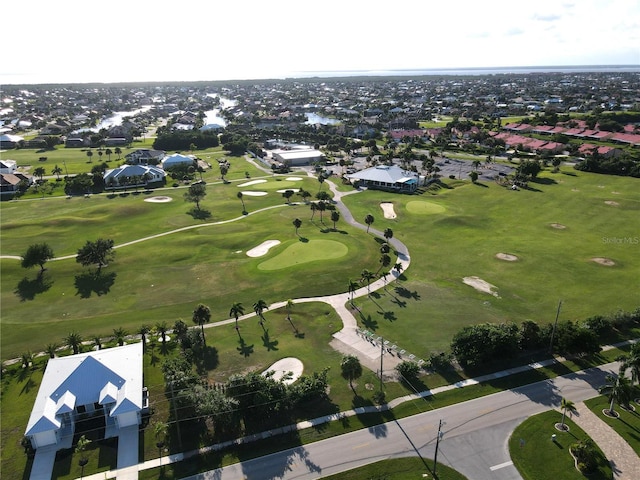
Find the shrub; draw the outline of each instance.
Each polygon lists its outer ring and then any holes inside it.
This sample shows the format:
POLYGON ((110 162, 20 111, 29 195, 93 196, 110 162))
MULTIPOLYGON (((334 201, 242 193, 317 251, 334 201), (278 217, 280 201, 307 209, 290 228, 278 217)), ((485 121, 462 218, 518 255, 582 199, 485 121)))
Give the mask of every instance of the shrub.
POLYGON ((452 368, 451 361, 452 360, 451 355, 444 352, 432 352, 429 356, 428 364, 430 368, 436 371, 443 371, 448 370, 452 368))
POLYGON ((419 365, 413 361, 403 361, 394 368, 400 374, 404 381, 410 384, 416 380, 417 380, 420 369, 419 365))
POLYGON ((582 325, 589 330, 594 332, 596 335, 601 336, 609 332, 612 328, 612 324, 610 320, 600 315, 587 318, 582 325))

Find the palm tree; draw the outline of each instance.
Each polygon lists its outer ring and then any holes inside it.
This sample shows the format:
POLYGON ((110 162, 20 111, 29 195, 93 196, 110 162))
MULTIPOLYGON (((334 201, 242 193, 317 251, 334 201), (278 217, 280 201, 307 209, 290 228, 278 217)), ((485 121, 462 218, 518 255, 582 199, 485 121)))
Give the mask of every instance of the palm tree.
POLYGON ((616 413, 614 410, 614 403, 625 406, 629 404, 632 396, 632 386, 628 378, 623 375, 614 376, 610 374, 606 376, 606 381, 607 383, 599 388, 599 393, 607 396, 610 402, 610 406, 607 413, 615 417, 616 413))
POLYGON ((194 323, 201 326, 201 330, 203 343, 206 350, 206 341, 204 331, 204 324, 209 322, 211 318, 211 312, 209 307, 203 304, 198 304, 196 308, 194 309, 192 319, 194 323))
POLYGON ((91 163, 92 161, 93 152, 90 150, 89 149, 86 153, 86 154, 88 158, 88 162, 91 163))
POLYGON ((137 331, 137 332, 141 337, 141 341, 144 349, 146 345, 146 341, 147 337, 146 336, 150 333, 151 329, 150 325, 146 324, 142 324, 144 325, 141 325, 137 331))
POLYGON ((315 213, 318 209, 318 208, 317 204, 312 202, 310 205, 310 207, 312 214, 311 219, 312 221, 315 214, 315 213))
POLYGON ((298 193, 298 195, 302 198, 305 203, 308 203, 308 198, 311 197, 311 193, 310 192, 303 189, 299 189, 301 190, 298 193))
POLYGON ((153 425, 153 429, 154 435, 156 439, 156 446, 159 451, 159 458, 162 459, 162 448, 164 447, 167 433, 168 429, 168 425, 166 423, 157 421, 153 425))
POLYGON ((42 181, 43 179, 44 174, 45 176, 46 171, 44 167, 38 167, 33 170, 33 174, 38 177, 42 181))
POLYGON ((296 333, 296 335, 298 331, 297 329, 292 322, 290 314, 294 305, 294 304, 293 300, 289 299, 288 299, 286 303, 287 319, 296 333))
POLYGON ((341 362, 341 375, 350 382, 348 383, 354 392, 355 392, 353 385, 353 380, 357 380, 362 374, 363 370, 359 360, 356 356, 352 355, 343 355, 341 362))
POLYGON ((231 308, 229 315, 234 317, 235 319, 235 329, 239 331, 238 321, 239 317, 243 315, 244 315, 244 308, 240 302, 234 302, 231 308))
POLYGON ((375 278, 375 275, 367 269, 364 269, 361 274, 361 276, 362 280, 367 282, 367 285, 368 293, 370 293, 370 283, 373 278, 375 278))
POLYGON ((100 336, 98 335, 96 335, 92 337, 93 344, 96 348, 96 350, 101 350, 102 348, 102 340, 100 336))
POLYGON ((123 346, 124 344, 125 338, 128 334, 128 333, 124 328, 120 327, 119 328, 113 329, 114 338, 117 342, 119 346, 123 346))
POLYGON ((76 443, 75 453, 81 455, 78 463, 81 468, 81 479, 84 472, 84 468, 88 462, 84 452, 85 452, 87 447, 91 442, 91 440, 87 439, 85 435, 82 435, 78 440, 77 445, 76 443))
POLYGON ((60 178, 60 174, 62 173, 62 169, 56 164, 52 170, 52 174, 57 176, 58 181, 60 178))
POLYGON ((289 204, 290 204, 290 199, 294 194, 295 192, 292 190, 284 190, 286 191, 282 193, 282 196, 286 199, 286 203, 289 204))
POLYGON ((115 147, 114 152, 118 157, 118 160, 120 160, 122 151, 120 148, 121 147, 115 147))
POLYGON ((155 327, 156 331, 160 334, 163 346, 166 342, 166 334, 168 330, 168 327, 165 321, 161 321, 163 322, 158 322, 155 327))
POLYGON ((388 254, 390 251, 390 247, 388 243, 385 242, 380 245, 380 253, 383 254, 388 254))
POLYGON ((268 309, 268 305, 267 304, 264 300, 260 299, 258 301, 253 304, 253 307, 254 311, 259 318, 259 322, 264 331, 264 319, 265 321, 263 314, 264 310, 268 309))
POLYGON ((182 338, 186 335, 188 330, 188 326, 186 324, 182 319, 178 319, 174 324, 173 328, 173 332, 175 335, 177 340, 182 340, 182 338))
POLYGON ((21 356, 21 364, 24 369, 29 368, 29 366, 33 364, 34 356, 34 354, 30 351, 26 351, 28 352, 24 352, 21 356))
POLYGON ((380 268, 379 266, 378 271, 379 273, 380 269, 385 268, 389 266, 391 262, 391 257, 387 254, 382 254, 380 258, 380 268))
POLYGON ((113 152, 112 151, 110 148, 106 148, 105 153, 107 155, 108 159, 107 161, 110 162, 111 160, 111 156, 113 152))
POLYGON ((565 430, 566 428, 564 421, 565 423, 565 418, 567 411, 571 413, 575 413, 577 410, 575 406, 574 402, 571 401, 563 397, 561 400, 561 402, 560 406, 563 412, 560 429, 565 430))
POLYGON ((326 211, 326 205, 323 201, 319 201, 317 205, 317 209, 320 213, 320 217, 321 223, 325 223, 323 221, 323 212, 326 211))
POLYGON ((45 353, 49 354, 49 358, 55 358, 58 345, 55 343, 49 343, 45 348, 45 353))
POLYGON ((398 282, 402 271, 403 271, 403 265, 399 262, 394 265, 393 270, 395 270, 397 273, 396 282, 398 282))
POLYGON ((302 221, 298 218, 297 218, 292 222, 295 228, 295 232, 299 237, 298 233, 298 230, 302 224, 302 221))
POLYGON ((365 222, 367 226, 367 234, 369 231, 370 226, 374 223, 374 219, 373 215, 369 214, 367 214, 365 218, 365 222))
POLYGON ((353 302, 355 291, 356 291, 358 287, 358 283, 352 280, 349 280, 348 289, 348 293, 350 294, 351 298, 351 303, 353 307, 353 302))
POLYGON ((384 238, 388 241, 387 242, 392 238, 393 238, 393 230, 390 228, 386 228, 383 233, 384 238))
POLYGON ((70 332, 68 336, 64 338, 65 343, 72 348, 74 354, 78 354, 80 351, 82 342, 82 338, 79 333, 75 332, 70 332))
POLYGON ((237 194, 237 198, 241 200, 243 209, 243 213, 247 211, 246 210, 245 204, 243 198, 243 194, 242 192, 238 192, 237 194))
POLYGON ((333 223, 333 229, 335 232, 336 228, 336 222, 339 221, 340 217, 340 216, 339 212, 334 210, 334 211, 331 212, 331 219, 333 223))
POLYGON ((322 188, 322 186, 325 180, 325 177, 323 173, 322 172, 318 175, 319 187, 319 192, 322 188))
POLYGON ((631 371, 631 381, 632 385, 640 379, 640 343, 636 343, 631 346, 630 355, 626 358, 624 360, 621 368, 623 373, 628 369, 632 370, 631 371))

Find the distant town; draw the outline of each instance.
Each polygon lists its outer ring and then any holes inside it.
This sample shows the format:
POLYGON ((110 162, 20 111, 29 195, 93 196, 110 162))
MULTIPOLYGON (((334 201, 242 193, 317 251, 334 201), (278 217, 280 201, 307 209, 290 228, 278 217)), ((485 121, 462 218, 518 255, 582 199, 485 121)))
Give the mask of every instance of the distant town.
MULTIPOLYGON (((285 168, 318 160, 351 162, 359 157, 371 165, 404 161, 404 167, 429 177, 441 175, 439 166, 429 161, 438 151, 451 150, 486 156, 529 156, 547 162, 583 162, 582 169, 595 172, 639 176, 640 112, 640 75, 636 72, 572 72, 460 76, 319 78, 262 81, 126 84, 47 85, 3 86, 0 116, 0 147, 39 150, 60 146, 101 150, 131 145, 135 138, 157 136, 154 149, 184 152, 195 145, 176 140, 180 133, 197 131, 206 136, 226 134, 222 143, 235 143, 235 149, 247 149, 264 158, 274 159, 273 168, 285 168), (323 157, 289 154, 289 160, 271 156, 268 151, 275 148, 298 149, 306 147, 322 151, 323 157), (391 145, 384 155, 377 147, 391 145)), ((10 178, 21 169, 3 168, 2 193, 13 193, 24 178, 10 178)))

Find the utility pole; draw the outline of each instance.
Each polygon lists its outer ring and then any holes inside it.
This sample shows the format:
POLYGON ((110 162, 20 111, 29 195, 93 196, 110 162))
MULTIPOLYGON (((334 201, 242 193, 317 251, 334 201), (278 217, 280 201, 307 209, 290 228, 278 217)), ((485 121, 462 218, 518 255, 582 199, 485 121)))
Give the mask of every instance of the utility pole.
POLYGON ((558 320, 562 303, 561 299, 558 304, 557 311, 554 324, 551 335, 550 343, 549 348, 549 353, 553 353, 553 344, 554 338, 556 331, 558 320))
POLYGON ((436 472, 437 466, 437 459, 439 446, 439 442, 442 436, 441 430, 443 423, 442 419, 440 419, 439 424, 436 442, 435 454, 434 459, 434 463, 433 474, 434 478, 437 478, 436 472))
POLYGON ((182 445, 182 441, 178 416, 177 408, 174 395, 173 383, 172 379, 169 383, 171 392, 171 399, 173 406, 174 414, 176 425, 177 430, 178 440, 180 451, 184 450, 183 449, 182 445))

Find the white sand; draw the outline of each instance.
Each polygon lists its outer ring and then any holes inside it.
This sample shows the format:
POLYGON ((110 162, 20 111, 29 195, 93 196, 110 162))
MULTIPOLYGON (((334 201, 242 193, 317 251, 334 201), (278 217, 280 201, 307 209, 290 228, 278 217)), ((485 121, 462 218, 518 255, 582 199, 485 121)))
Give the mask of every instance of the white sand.
POLYGON ((156 203, 167 203, 172 201, 172 197, 162 196, 155 196, 153 197, 145 198, 144 200, 145 202, 156 203))
POLYGON ((269 372, 274 372, 272 378, 277 381, 281 380, 285 374, 291 373, 292 374, 291 378, 284 381, 285 384, 291 384, 301 376, 303 372, 303 364, 299 359, 292 357, 288 357, 279 360, 265 370, 262 374, 264 377, 269 372))
POLYGON ((380 207, 382 208, 384 216, 384 218, 389 219, 393 219, 397 218, 397 216, 394 209, 393 203, 387 202, 382 202, 384 203, 380 203, 380 207))
POLYGON ((615 262, 612 260, 607 258, 599 257, 595 257, 590 260, 601 265, 608 266, 614 266, 615 262))
POLYGON ((277 193, 285 193, 287 191, 294 191, 292 192, 297 193, 301 190, 298 188, 291 188, 289 189, 277 190, 277 193))
POLYGON ((261 191, 242 191, 242 194, 248 196, 263 196, 267 195, 267 192, 261 191))
POLYGON ((506 261, 513 262, 518 260, 518 257, 514 255, 505 253, 498 253, 494 256, 496 256, 496 258, 506 261))
POLYGON ((483 280, 476 276, 470 277, 464 277, 462 282, 474 288, 478 291, 492 295, 498 297, 498 293, 492 290, 497 288, 497 287, 483 280))
POLYGON ((268 253, 269 249, 281 243, 279 240, 268 240, 246 252, 247 256, 252 257, 259 257, 264 255, 268 253))
POLYGON ((267 180, 263 179, 257 179, 259 180, 255 180, 243 183, 243 184, 238 185, 238 187, 245 187, 253 185, 267 182, 267 180))
POLYGON ((300 177, 288 177, 284 180, 291 181, 298 181, 303 179, 300 177))

